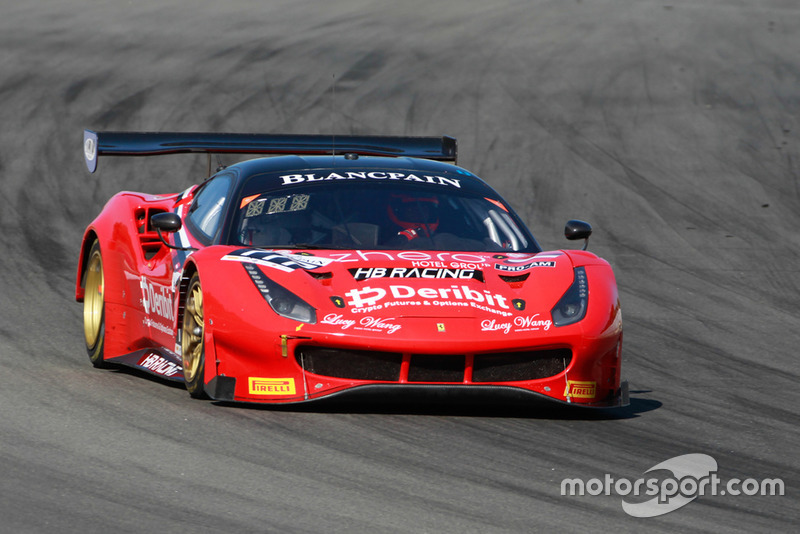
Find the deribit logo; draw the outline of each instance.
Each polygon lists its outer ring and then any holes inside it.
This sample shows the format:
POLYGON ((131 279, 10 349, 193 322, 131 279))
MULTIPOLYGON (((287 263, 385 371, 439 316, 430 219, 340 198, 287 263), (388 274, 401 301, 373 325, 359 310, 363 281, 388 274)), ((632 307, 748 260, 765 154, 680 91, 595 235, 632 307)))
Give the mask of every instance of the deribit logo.
POLYGON ((140 282, 140 286, 142 293, 142 304, 145 314, 150 315, 151 313, 171 321, 174 320, 174 314, 172 306, 172 292, 170 288, 159 284, 155 284, 150 281, 146 277, 142 276, 140 282))
POLYGON ((785 492, 784 482, 780 479, 764 479, 760 481, 750 478, 743 480, 734 477, 723 484, 717 473, 717 461, 712 457, 705 454, 694 453, 674 457, 648 469, 645 474, 660 470, 672 473, 668 478, 660 477, 640 478, 634 481, 624 478, 615 479, 607 473, 603 479, 595 478, 585 481, 575 478, 562 480, 561 485, 561 496, 582 496, 588 494, 593 496, 614 494, 622 496, 622 508, 628 515, 641 518, 657 517, 679 509, 701 496, 712 495, 754 496, 752 495, 783 496, 785 492), (641 502, 631 502, 630 496, 638 497, 643 495, 654 498, 641 502))
MULTIPOLYGON (((482 293, 465 285, 460 286, 452 285, 448 288, 415 288, 409 286, 393 285, 388 287, 393 299, 409 299, 420 298, 424 300, 441 299, 453 301, 470 301, 482 303, 504 309, 511 309, 505 296, 498 294, 492 294, 486 289, 482 293)), ((373 288, 368 286, 360 289, 352 289, 344 294, 351 299, 347 304, 356 308, 369 307, 374 306, 388 294, 384 288, 373 288)))

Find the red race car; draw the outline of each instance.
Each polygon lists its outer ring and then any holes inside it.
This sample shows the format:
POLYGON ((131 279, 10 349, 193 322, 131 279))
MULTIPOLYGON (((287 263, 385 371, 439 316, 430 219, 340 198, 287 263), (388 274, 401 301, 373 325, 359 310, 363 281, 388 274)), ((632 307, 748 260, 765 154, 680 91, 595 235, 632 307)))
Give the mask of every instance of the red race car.
MULTIPOLYGON (((220 169, 202 183, 172 196, 125 192, 115 195, 85 231, 77 270, 76 299, 83 302, 85 343, 91 361, 97 368, 119 363, 185 384, 191 396, 233 402, 300 403, 358 391, 392 393, 476 391, 596 407, 627 405, 627 383, 620 381, 622 322, 615 278, 608 263, 589 252, 574 250, 544 251, 506 201, 477 176, 455 165, 456 143, 453 138, 179 133, 98 132, 84 131, 84 153, 89 170, 94 173, 99 156, 143 156, 188 152, 224 153, 269 154, 220 169)), ((566 223, 566 238, 588 240, 592 228, 579 220, 566 223)))

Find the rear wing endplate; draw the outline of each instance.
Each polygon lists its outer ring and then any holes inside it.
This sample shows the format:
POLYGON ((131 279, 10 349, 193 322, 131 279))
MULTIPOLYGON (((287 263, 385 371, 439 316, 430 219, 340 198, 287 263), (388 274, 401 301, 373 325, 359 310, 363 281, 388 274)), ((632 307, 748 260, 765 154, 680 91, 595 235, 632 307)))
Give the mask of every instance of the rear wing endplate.
POLYGON ((214 133, 166 132, 96 132, 86 129, 84 133, 83 149, 87 168, 92 173, 96 171, 98 158, 102 156, 148 156, 183 153, 297 155, 333 155, 354 154, 369 156, 415 157, 456 163, 457 158, 457 140, 450 137, 412 137, 329 135, 293 135, 271 134, 214 133))

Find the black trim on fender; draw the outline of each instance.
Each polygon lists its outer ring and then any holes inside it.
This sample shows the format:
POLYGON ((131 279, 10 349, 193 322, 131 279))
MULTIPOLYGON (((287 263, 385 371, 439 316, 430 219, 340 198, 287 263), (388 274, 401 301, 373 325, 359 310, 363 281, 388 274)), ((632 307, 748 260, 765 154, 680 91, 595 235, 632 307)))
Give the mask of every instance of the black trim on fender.
POLYGON ((211 399, 218 401, 233 401, 236 381, 236 377, 230 377, 218 375, 212 378, 205 386, 205 391, 211 399))

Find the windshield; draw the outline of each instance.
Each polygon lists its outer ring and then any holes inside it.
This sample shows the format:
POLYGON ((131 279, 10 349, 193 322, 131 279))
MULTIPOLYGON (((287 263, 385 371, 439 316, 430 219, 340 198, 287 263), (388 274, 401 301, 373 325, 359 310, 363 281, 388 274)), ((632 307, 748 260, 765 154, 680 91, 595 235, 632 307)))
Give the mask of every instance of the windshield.
POLYGON ((540 250, 534 239, 507 205, 488 186, 470 190, 451 187, 444 189, 406 183, 332 182, 295 185, 277 190, 258 191, 258 180, 251 180, 245 187, 234 218, 230 244, 260 247, 420 250, 536 252, 540 250))

